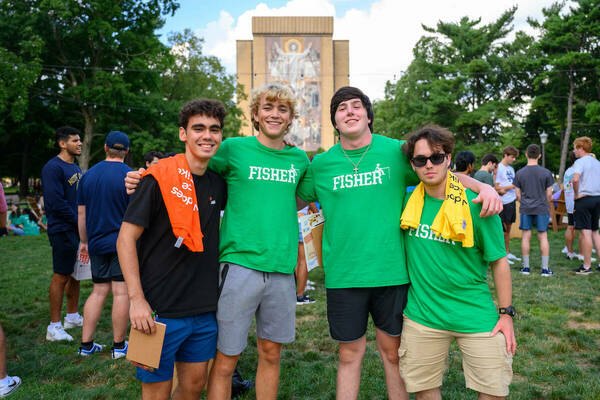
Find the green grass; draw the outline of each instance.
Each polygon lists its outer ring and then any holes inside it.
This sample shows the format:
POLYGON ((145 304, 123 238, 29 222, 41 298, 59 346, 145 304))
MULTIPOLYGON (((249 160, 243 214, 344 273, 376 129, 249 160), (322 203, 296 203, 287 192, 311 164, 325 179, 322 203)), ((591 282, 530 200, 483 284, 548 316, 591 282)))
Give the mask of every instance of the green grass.
MULTIPOLYGON (((532 244, 532 274, 526 277, 518 273, 517 264, 513 266, 514 304, 518 311, 515 323, 518 348, 513 364, 514 376, 510 399, 600 399, 600 273, 596 272, 589 276, 576 276, 572 271, 580 263, 566 260, 560 252, 563 246, 563 232, 550 233, 551 249, 551 267, 556 275, 551 278, 539 277, 539 254, 536 238, 532 244)), ((134 376, 134 369, 124 360, 112 361, 109 352, 82 360, 76 353, 81 333, 81 328, 69 330, 76 340, 72 344, 45 342, 45 330, 48 323, 48 307, 47 292, 52 269, 49 244, 46 235, 36 237, 0 237, 0 320, 7 334, 8 372, 23 378, 23 385, 10 399, 131 399, 140 397, 140 387, 134 376)), ((295 343, 283 347, 279 399, 334 399, 337 345, 329 336, 326 314, 322 269, 311 272, 310 278, 318 282, 317 289, 313 294, 318 303, 299 307, 297 311, 297 334, 295 343)), ((360 399, 386 399, 386 392, 382 365, 374 341, 374 332, 371 325, 368 332, 369 345, 363 364, 360 399)), ((442 391, 443 399, 476 399, 476 394, 464 388, 460 355, 453 346, 442 391)), ((253 377, 257 360, 255 335, 251 333, 249 344, 240 361, 240 369, 244 377, 253 377)), ((105 344, 111 344, 110 310, 107 305, 97 330, 95 341, 105 344)), ((82 283, 81 305, 91 292, 91 282, 82 283)), ((511 245, 514 254, 520 254, 520 240, 512 240, 511 245)), ((255 398, 251 391, 243 399, 255 398)))

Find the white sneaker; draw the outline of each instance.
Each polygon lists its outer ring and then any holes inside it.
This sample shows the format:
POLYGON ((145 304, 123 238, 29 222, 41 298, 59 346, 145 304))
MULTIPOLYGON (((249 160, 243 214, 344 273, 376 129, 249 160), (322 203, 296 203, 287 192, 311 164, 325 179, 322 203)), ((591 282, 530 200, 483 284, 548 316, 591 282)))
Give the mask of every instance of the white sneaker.
POLYGON ((76 327, 81 327, 83 324, 83 317, 79 314, 78 313, 75 317, 69 318, 65 316, 64 320, 64 324, 63 324, 65 329, 68 329, 76 327))
POLYGON ((310 280, 307 280, 307 285, 314 286, 315 284, 315 282, 310 280))
POLYGON ((67 333, 61 325, 54 327, 50 325, 49 325, 47 329, 47 331, 46 340, 51 341, 63 341, 61 340, 71 341, 73 340, 72 336, 67 333))
POLYGON ((566 254, 568 254, 569 253, 566 245, 561 251, 561 253, 566 254))
POLYGON ((518 257, 511 253, 508 253, 507 255, 507 259, 512 260, 521 261, 521 258, 518 257))
MULTIPOLYGON (((577 258, 581 261, 585 260, 584 259, 584 256, 581 254, 576 254, 577 258)), ((595 263, 596 259, 597 258, 591 257, 590 261, 595 263)))
POLYGON ((11 380, 11 383, 7 385, 0 385, 0 397, 5 397, 9 395, 15 391, 21 384, 22 383, 21 379, 17 376, 15 376, 9 377, 11 376, 7 377, 11 380))
POLYGON ((514 264, 514 262, 507 258, 508 265, 509 263, 510 265, 514 264))

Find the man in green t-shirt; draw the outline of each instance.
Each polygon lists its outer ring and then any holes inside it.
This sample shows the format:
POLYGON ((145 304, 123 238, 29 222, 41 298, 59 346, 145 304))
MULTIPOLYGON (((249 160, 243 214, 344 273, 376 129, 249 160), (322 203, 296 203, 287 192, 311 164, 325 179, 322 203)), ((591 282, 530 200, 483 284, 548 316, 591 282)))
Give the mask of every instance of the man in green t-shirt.
POLYGON ((473 175, 474 179, 487 184, 494 187, 494 179, 493 174, 496 170, 499 162, 496 156, 490 153, 484 156, 481 161, 481 168, 473 175))
MULTIPOLYGON (((320 201, 325 219, 323 238, 323 258, 327 296, 327 312, 331 337, 339 342, 340 353, 337 377, 337 397, 345 399, 356 399, 359 391, 362 360, 366 349, 366 333, 369 313, 374 321, 378 347, 384 366, 389 399, 408 399, 398 368, 398 350, 402 328, 402 312, 406 303, 409 279, 405 262, 404 238, 398 226, 407 186, 417 184, 418 180, 401 148, 401 142, 384 136, 372 134, 373 110, 369 98, 356 87, 343 87, 334 94, 330 107, 331 122, 340 134, 340 142, 324 153, 316 155, 298 189, 298 195, 306 201, 320 201)), ((467 186, 482 191, 479 201, 484 200, 484 214, 497 214, 501 209, 501 202, 494 189, 462 174, 460 178, 467 186)))
POLYGON ((435 126, 427 126, 413 133, 402 146, 422 184, 424 193, 419 185, 411 196, 423 196, 420 203, 412 199, 403 218, 421 214, 418 226, 405 230, 407 262, 411 285, 409 289, 400 349, 400 371, 409 392, 416 392, 416 399, 441 399, 440 390, 451 340, 455 338, 463 354, 463 364, 466 386, 480 393, 479 399, 494 399, 508 395, 508 389, 512 376, 512 357, 516 349, 513 325, 514 309, 511 304, 512 292, 510 271, 503 242, 503 232, 499 217, 479 218, 481 205, 472 203, 475 194, 466 188, 463 200, 462 229, 469 233, 468 225, 472 227, 473 244, 470 248, 466 237, 462 242, 441 237, 431 226, 438 226, 436 218, 455 218, 459 210, 450 216, 440 208, 449 209, 447 202, 455 203, 457 198, 451 191, 454 186, 448 173, 455 138, 448 130, 435 126), (492 265, 499 306, 497 311, 487 283, 487 266, 492 265))

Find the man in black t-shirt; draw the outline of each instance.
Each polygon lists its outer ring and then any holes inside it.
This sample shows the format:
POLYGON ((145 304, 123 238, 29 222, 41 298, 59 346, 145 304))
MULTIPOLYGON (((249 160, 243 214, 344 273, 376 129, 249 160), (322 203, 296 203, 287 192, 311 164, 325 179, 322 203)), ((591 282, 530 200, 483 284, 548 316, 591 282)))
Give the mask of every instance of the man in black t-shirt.
POLYGON ((117 249, 130 300, 130 318, 133 328, 148 333, 155 331, 154 319, 167 325, 159 368, 152 372, 138 367, 137 376, 142 383, 142 397, 168 399, 171 391, 174 362, 177 362, 179 385, 176 390, 183 398, 198 398, 206 382, 208 360, 214 357, 216 349, 217 329, 215 314, 217 303, 219 226, 220 212, 226 203, 226 185, 222 178, 207 169, 208 163, 221 144, 223 122, 226 112, 221 101, 202 99, 192 101, 184 105, 180 113, 179 138, 185 145, 185 154, 163 160, 142 179, 127 208, 117 243, 117 249), (190 181, 193 181, 196 205, 193 201, 190 181), (189 218, 178 218, 183 210, 189 218), (176 165, 175 169, 164 169, 168 165, 176 165), (199 217, 200 226, 192 219, 199 217), (165 171, 175 171, 169 177, 165 171), (170 186, 179 180, 178 186, 170 186))

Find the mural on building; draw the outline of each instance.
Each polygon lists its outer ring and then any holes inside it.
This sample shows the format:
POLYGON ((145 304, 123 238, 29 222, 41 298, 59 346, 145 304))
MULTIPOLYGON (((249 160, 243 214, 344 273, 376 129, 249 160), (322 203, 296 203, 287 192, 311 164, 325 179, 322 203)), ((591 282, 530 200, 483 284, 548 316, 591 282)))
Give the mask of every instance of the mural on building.
POLYGON ((317 151, 321 144, 321 80, 320 76, 321 62, 321 41, 319 37, 272 37, 266 37, 266 48, 267 82, 279 81, 288 84, 295 93, 297 101, 297 118, 294 120, 286 139, 292 142, 306 151, 317 151))

